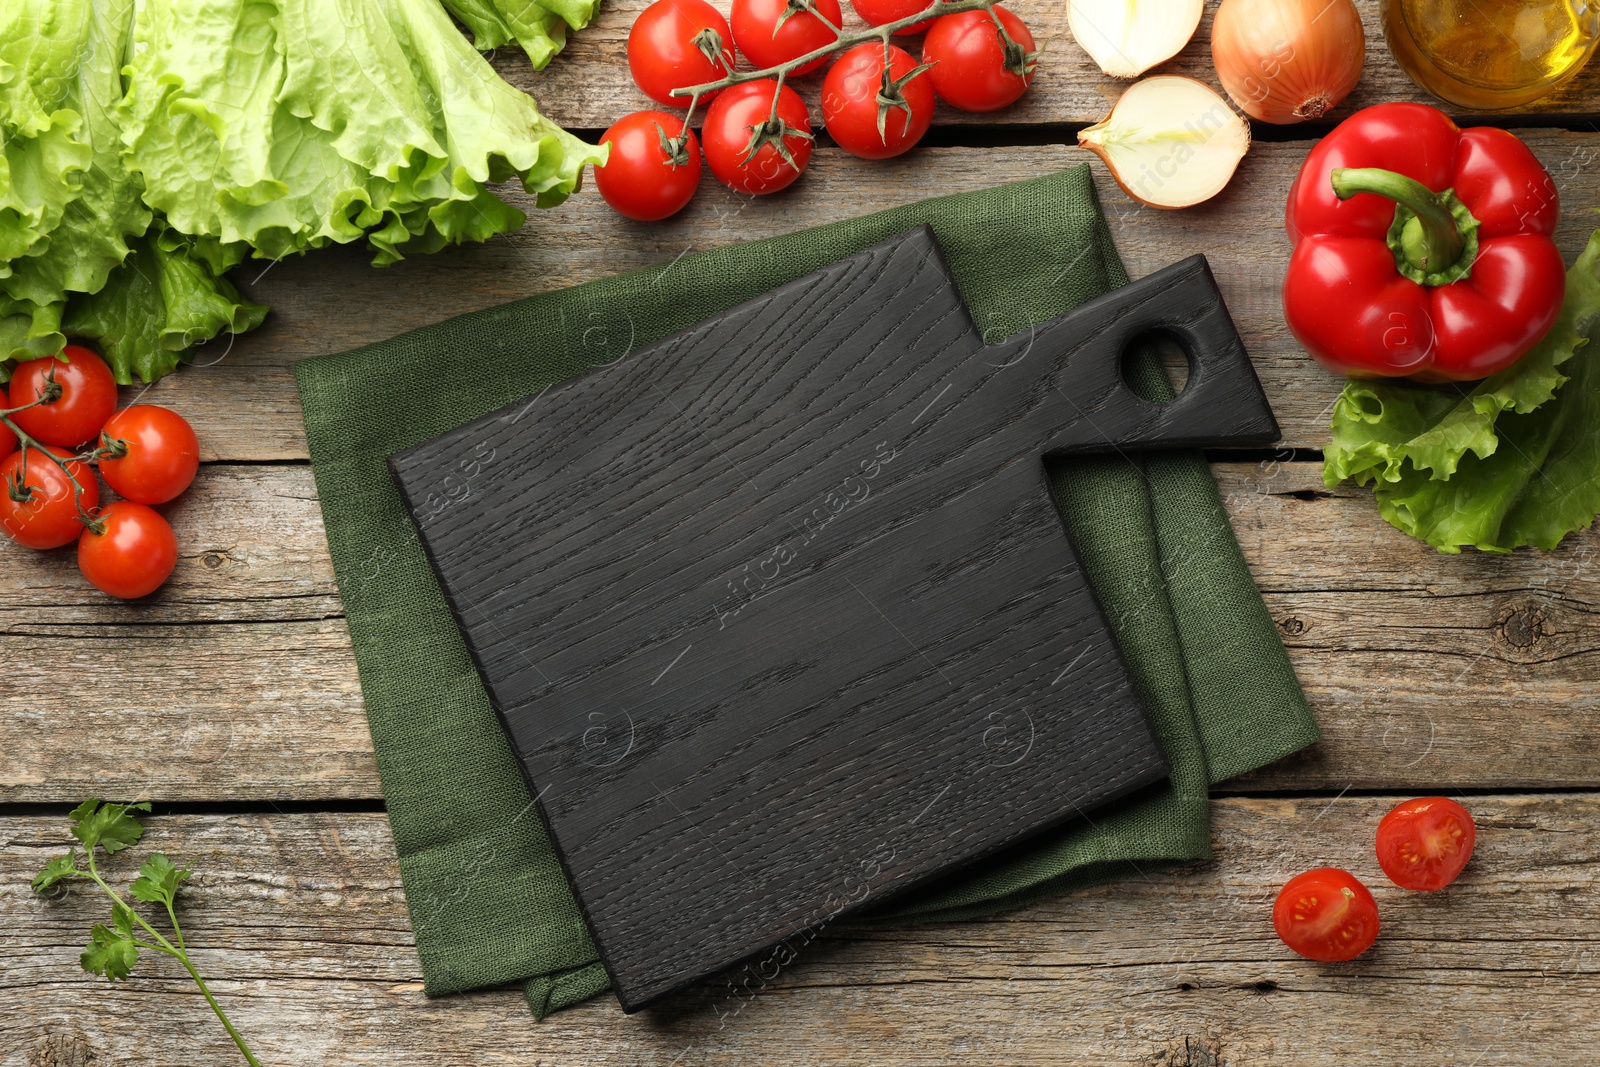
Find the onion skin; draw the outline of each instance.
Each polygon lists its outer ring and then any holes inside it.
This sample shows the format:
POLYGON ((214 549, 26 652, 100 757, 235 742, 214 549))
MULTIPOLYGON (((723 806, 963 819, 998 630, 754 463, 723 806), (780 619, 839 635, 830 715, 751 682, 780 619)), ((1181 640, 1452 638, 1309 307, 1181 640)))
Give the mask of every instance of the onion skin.
POLYGON ((1351 0, 1223 0, 1214 17, 1212 32, 1213 59, 1221 84, 1238 107, 1254 119, 1276 124, 1290 124, 1323 117, 1347 96, 1359 80, 1365 58, 1365 39, 1359 14, 1351 0))

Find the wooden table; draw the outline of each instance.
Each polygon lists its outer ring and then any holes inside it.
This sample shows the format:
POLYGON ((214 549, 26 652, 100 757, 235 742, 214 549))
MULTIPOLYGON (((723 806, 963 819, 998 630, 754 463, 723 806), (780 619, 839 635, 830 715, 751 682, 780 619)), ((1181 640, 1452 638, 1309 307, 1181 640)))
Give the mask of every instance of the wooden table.
MULTIPOLYGON (((1024 101, 997 116, 942 114, 926 145, 900 161, 868 165, 824 146, 791 193, 747 202, 711 181, 683 217, 650 227, 619 220, 588 189, 511 236, 376 271, 352 248, 236 273, 274 313, 259 333, 211 348, 147 394, 195 420, 208 460, 193 490, 170 510, 184 553, 172 581, 146 604, 109 604, 79 580, 70 551, 38 556, 4 544, 0 614, 5 674, 0 756, 0 1065, 237 1062, 237 1056, 181 970, 158 957, 115 988, 81 973, 75 960, 103 903, 81 891, 63 903, 35 900, 26 879, 66 842, 65 810, 86 795, 157 802, 147 844, 192 859, 198 872, 183 905, 198 964, 265 1062, 308 1064, 754 1063, 1361 1064, 1590 1064, 1600 1035, 1600 590, 1592 532, 1549 554, 1441 556, 1383 524, 1365 491, 1322 488, 1319 450, 1339 383, 1302 353, 1283 326, 1277 294, 1289 252, 1279 212, 1314 130, 1266 128, 1223 195, 1185 213, 1138 208, 1095 166, 1114 235, 1136 277, 1192 251, 1208 254, 1286 433, 1279 454, 1219 458, 1214 469, 1247 556, 1323 727, 1318 747, 1218 790, 1212 862, 1052 900, 991 921, 826 935, 769 989, 675 1021, 625 1016, 605 997, 535 1024, 514 988, 426 1000, 301 429, 291 364, 519 296, 911 200, 1025 177, 1089 158, 1069 145, 1118 95, 1066 34, 1065 4, 1015 0, 1039 38, 1054 36, 1024 101), (1366 875, 1385 913, 1378 946, 1354 963, 1318 966, 1294 957, 1274 939, 1267 914, 1276 889, 1293 872, 1330 862, 1366 875), (1370 849, 1375 820, 1399 798, 1431 791, 1462 796, 1480 821, 1479 857, 1450 893, 1407 896, 1379 876, 1370 849)), ((592 135, 643 101, 627 80, 622 41, 643 0, 608 0, 608 11, 543 75, 509 51, 495 61, 558 121, 592 135)), ((1584 244, 1600 204, 1600 138, 1586 118, 1600 99, 1600 67, 1531 112, 1493 120, 1519 129, 1554 175, 1566 208, 1559 240, 1569 261, 1584 244)), ((1339 114, 1387 99, 1424 99, 1387 56, 1373 0, 1362 0, 1369 50, 1364 83, 1339 114)), ((1215 82, 1202 34, 1169 68, 1215 82)))

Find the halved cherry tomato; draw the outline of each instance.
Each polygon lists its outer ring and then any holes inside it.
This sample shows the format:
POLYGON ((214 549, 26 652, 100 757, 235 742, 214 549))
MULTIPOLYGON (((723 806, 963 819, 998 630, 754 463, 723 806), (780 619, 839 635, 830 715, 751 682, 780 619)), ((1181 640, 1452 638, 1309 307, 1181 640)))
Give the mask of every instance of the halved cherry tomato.
POLYGON ((10 407, 19 407, 33 402, 43 395, 48 375, 52 373, 61 390, 60 396, 53 401, 18 412, 11 417, 24 432, 44 443, 72 447, 94 439, 116 407, 117 386, 110 368, 95 352, 78 345, 67 345, 63 352, 66 362, 50 356, 24 362, 15 369, 9 385, 10 407))
MULTIPOLYGON (((26 473, 22 475, 23 451, 14 452, 0 463, 0 529, 19 544, 36 549, 51 549, 70 543, 83 531, 71 482, 57 465, 39 454, 38 450, 28 449, 26 473), (13 487, 20 487, 28 498, 21 502, 12 497, 13 487)), ((83 462, 71 459, 73 453, 58 446, 45 446, 49 452, 68 462, 67 466, 83 488, 81 502, 85 511, 91 511, 99 504, 99 487, 92 470, 83 462)))
POLYGON ((177 556, 176 539, 171 527, 163 517, 148 506, 130 501, 113 501, 95 515, 104 528, 101 533, 85 528, 79 538, 78 559, 80 570, 91 584, 108 594, 125 600, 150 594, 163 583, 174 568, 177 556))
POLYGON ((760 195, 779 191, 797 179, 809 161, 813 146, 808 112, 802 99, 786 84, 780 88, 773 78, 738 84, 724 91, 709 109, 702 131, 704 156, 715 176, 737 192, 760 195), (781 131, 769 123, 774 91, 778 92, 776 114, 781 131))
POLYGON ((103 432, 113 443, 120 442, 127 452, 119 458, 106 457, 99 460, 99 470, 109 486, 122 497, 143 504, 165 503, 179 495, 192 483, 199 465, 199 444, 191 425, 174 411, 154 405, 136 404, 116 413, 105 424, 103 432))
MULTIPOLYGON (((627 51, 630 72, 639 88, 653 100, 668 107, 688 108, 690 97, 673 95, 671 90, 716 81, 732 70, 735 63, 731 30, 720 12, 704 0, 656 0, 637 17, 628 36, 627 51)), ((707 103, 716 94, 707 94, 701 101, 707 103)))
MULTIPOLYGON (((852 6, 864 21, 874 26, 881 26, 918 13, 928 7, 926 0, 852 0, 852 6)), ((897 33, 911 35, 923 33, 934 20, 930 19, 913 24, 897 33)))
POLYGON ((1290 879, 1280 891, 1273 908, 1273 921, 1277 934, 1289 948, 1304 957, 1323 962, 1347 961, 1358 956, 1373 944, 1379 929, 1378 908, 1369 890, 1349 872, 1338 868, 1324 867, 1307 871, 1290 879))
POLYGON ((1426 797, 1407 801, 1396 806, 1380 821, 1376 837, 1376 851, 1380 866, 1392 882, 1405 889, 1429 891, 1441 889, 1455 880, 1469 861, 1475 846, 1475 824, 1469 812, 1459 803, 1444 797, 1426 797))
POLYGON ((926 70, 902 82, 919 64, 909 53, 898 47, 890 46, 889 86, 884 86, 884 49, 880 42, 867 42, 845 52, 829 70, 824 81, 821 101, 825 128, 842 149, 864 159, 881 159, 899 155, 914 146, 929 129, 935 108, 934 92, 926 70))
POLYGON ((994 16, 981 9, 938 17, 928 31, 924 42, 922 60, 935 65, 929 73, 936 94, 952 106, 968 112, 988 112, 1004 107, 1023 95, 1033 75, 1034 40, 1026 25, 1010 11, 997 4, 993 8, 994 16), (1009 45, 999 31, 996 16, 1010 38, 1009 45))
POLYGON ((687 205, 696 192, 702 169, 700 145, 692 130, 675 160, 671 143, 683 133, 683 118, 660 111, 640 111, 625 116, 612 125, 601 138, 601 143, 611 145, 610 159, 594 171, 596 187, 609 205, 621 214, 638 221, 654 221, 673 215, 687 205))
MULTIPOLYGON (((738 49, 758 68, 772 67, 789 61, 836 41, 842 22, 842 12, 838 0, 811 0, 812 11, 786 0, 733 0, 730 21, 734 41, 738 49)), ((828 59, 824 56, 794 69, 790 76, 804 75, 820 68, 828 59)))

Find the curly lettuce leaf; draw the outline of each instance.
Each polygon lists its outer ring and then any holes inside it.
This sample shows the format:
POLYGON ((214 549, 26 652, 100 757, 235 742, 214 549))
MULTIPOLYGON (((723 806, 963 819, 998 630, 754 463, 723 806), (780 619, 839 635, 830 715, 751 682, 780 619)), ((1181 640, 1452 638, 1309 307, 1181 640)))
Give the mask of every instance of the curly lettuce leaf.
POLYGON ((94 293, 129 253, 128 238, 145 233, 152 215, 141 199, 142 186, 122 162, 120 135, 112 109, 122 94, 120 72, 128 46, 133 16, 133 0, 96 0, 92 3, 46 4, 35 0, 28 8, 48 8, 58 15, 70 9, 82 9, 67 69, 49 80, 75 118, 76 147, 86 154, 84 167, 73 175, 72 194, 46 234, 13 266, 0 288, 10 297, 43 305, 58 301, 68 292, 94 293))
POLYGON ((1567 533, 1590 526, 1600 505, 1600 347, 1591 343, 1600 335, 1600 234, 1598 230, 1568 273, 1562 314, 1548 335, 1519 363, 1469 389, 1436 389, 1392 382, 1349 381, 1334 408, 1331 443, 1325 453, 1324 481, 1331 488, 1347 478, 1372 486, 1383 519, 1448 554, 1470 545, 1484 551, 1507 552, 1523 546, 1553 549, 1567 533))
POLYGON ((110 366, 119 383, 132 384, 134 374, 146 382, 156 381, 190 356, 193 346, 207 342, 225 330, 238 334, 257 328, 268 310, 243 298, 234 286, 192 253, 190 240, 160 225, 133 243, 133 252, 98 293, 73 298, 68 304, 61 328, 67 335, 92 341, 110 366))
POLYGON ((532 99, 504 82, 464 39, 435 0, 148 0, 141 8, 127 94, 119 110, 128 157, 146 183, 146 200, 177 228, 218 249, 247 244, 259 257, 272 258, 369 235, 380 265, 411 250, 481 239, 522 225, 522 213, 500 202, 483 185, 515 178, 545 206, 557 204, 577 186, 583 166, 605 156, 540 116, 532 99))
POLYGON ((54 113, 50 127, 30 137, 0 126, 0 137, 5 138, 0 148, 0 278, 12 274, 14 261, 43 252, 48 246, 49 236, 82 186, 82 175, 92 158, 92 149, 76 137, 82 120, 74 113, 66 109, 54 113))
POLYGON ((17 301, 0 293, 0 382, 9 381, 13 363, 59 353, 67 340, 60 326, 65 305, 64 300, 42 305, 27 301, 17 301))
MULTIPOLYGON (((0 130, 6 142, 0 169, 0 379, 9 378, 12 362, 57 354, 68 339, 63 320, 83 313, 74 303, 83 294, 97 294, 130 257, 130 241, 147 232, 153 215, 141 199, 142 185, 123 163, 114 107, 122 94, 121 69, 127 55, 134 13, 133 0, 16 0, 0 9, 0 130)), ((131 357, 121 356, 119 375, 126 382, 131 357)))
POLYGON ((328 143, 280 108, 276 99, 283 68, 277 4, 255 0, 152 0, 142 5, 135 32, 136 55, 129 66, 129 85, 118 111, 127 158, 145 180, 145 200, 181 232, 212 239, 209 249, 219 258, 231 244, 248 244, 269 259, 329 243, 355 240, 378 215, 353 202, 370 199, 360 169, 339 158, 328 143))
POLYGON ((565 45, 569 30, 581 30, 591 21, 599 7, 599 0, 443 0, 445 7, 472 32, 475 47, 481 51, 492 51, 513 41, 523 49, 535 70, 543 69, 565 45))
POLYGON ((93 151, 80 135, 84 117, 69 105, 70 78, 94 17, 89 0, 65 0, 59 4, 41 0, 11 0, 0 6, 0 278, 9 275, 11 262, 21 257, 38 254, 78 190, 93 151))
MULTIPOLYGON (((332 243, 367 239, 379 264, 516 229, 526 218, 488 187, 515 179, 544 206, 558 204, 577 186, 584 166, 606 156, 540 116, 532 99, 504 82, 470 46, 436 0, 11 0, 0 6, 0 381, 14 361, 52 354, 72 335, 99 344, 120 381, 151 380, 173 369, 194 344, 258 325, 265 310, 243 299, 221 275, 249 254, 272 259, 332 243)), ((543 33, 556 42, 592 15, 595 0, 474 0, 482 23, 521 39, 543 33)))

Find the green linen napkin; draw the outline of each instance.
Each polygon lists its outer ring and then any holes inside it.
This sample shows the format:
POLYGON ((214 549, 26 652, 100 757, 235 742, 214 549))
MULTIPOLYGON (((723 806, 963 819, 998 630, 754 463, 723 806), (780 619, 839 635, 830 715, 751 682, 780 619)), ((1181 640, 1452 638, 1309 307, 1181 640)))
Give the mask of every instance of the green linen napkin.
MULTIPOLYGON (((606 979, 548 838, 385 465, 391 454, 921 223, 933 225, 973 319, 992 341, 1052 317, 1128 280, 1101 215, 1086 165, 1014 184, 936 199, 788 235, 681 257, 668 264, 520 300, 339 355, 303 360, 297 367, 306 430, 332 557, 346 613, 428 994, 440 994, 519 980, 539 1017, 605 990, 606 979)), ((1196 453, 1079 459, 1052 471, 1054 491, 1087 572, 1112 624, 1173 770, 1168 785, 1025 844, 975 870, 895 899, 865 921, 941 920, 979 916, 1073 887, 1209 856, 1208 786, 1302 748, 1319 736, 1279 639, 1247 570, 1204 459, 1196 453)), ((1172 390, 1154 352, 1138 351, 1133 361, 1140 389, 1152 398, 1172 390)))

